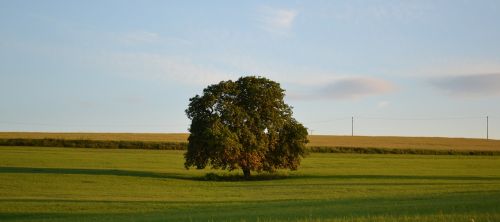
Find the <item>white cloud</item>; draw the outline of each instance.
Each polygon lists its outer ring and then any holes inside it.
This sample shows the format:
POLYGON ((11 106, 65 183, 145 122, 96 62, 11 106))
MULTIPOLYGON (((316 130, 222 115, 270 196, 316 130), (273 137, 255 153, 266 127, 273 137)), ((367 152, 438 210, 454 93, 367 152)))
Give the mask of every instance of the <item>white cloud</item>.
MULTIPOLYGON (((365 97, 378 95, 391 92, 396 88, 392 83, 385 80, 367 77, 351 77, 347 78, 341 78, 329 83, 317 86, 313 88, 319 88, 319 90, 309 90, 309 93, 303 93, 293 92, 288 94, 289 98, 302 100, 303 99, 309 100, 314 99, 331 99, 346 100, 359 99, 365 97)), ((381 106, 387 106, 389 102, 383 102, 378 105, 381 106)), ((309 89, 312 87, 310 84, 309 89)))
POLYGON ((411 77, 419 80, 425 84, 428 84, 450 96, 457 97, 472 97, 491 96, 500 94, 500 62, 491 59, 479 58, 474 59, 466 58, 440 58, 424 64, 420 64, 407 70, 401 70, 392 73, 401 74, 405 73, 411 77))
POLYGON ((190 46, 194 43, 186 39, 174 36, 165 36, 155 32, 145 31, 134 31, 136 32, 120 33, 109 33, 112 37, 112 39, 122 44, 132 45, 141 44, 150 44, 152 43, 162 45, 173 45, 190 46))
POLYGON ((330 18, 330 17, 343 22, 355 23, 366 22, 374 22, 378 20, 389 20, 401 22, 425 19, 427 14, 433 12, 435 7, 433 3, 428 3, 416 0, 409 1, 389 1, 383 2, 361 1, 348 1, 340 4, 336 2, 332 1, 332 7, 326 7, 318 12, 322 16, 330 18))
POLYGON ((223 64, 233 72, 231 73, 237 73, 251 75, 262 75, 284 84, 292 85, 300 87, 316 88, 327 82, 331 82, 342 79, 342 77, 354 76, 351 74, 347 75, 304 66, 300 65, 290 66, 290 64, 277 61, 260 60, 254 57, 236 54, 220 54, 213 57, 219 64, 223 64))
POLYGON ((380 101, 377 105, 378 108, 382 108, 386 107, 390 105, 390 102, 388 101, 380 101))
POLYGON ((364 77, 359 77, 355 78, 344 78, 329 84, 321 90, 320 96, 331 99, 355 99, 367 96, 376 95, 386 93, 391 91, 395 88, 392 83, 381 79, 372 78, 364 77))
POLYGON ((438 78, 434 78, 429 81, 433 86, 443 91, 452 96, 463 97, 472 97, 489 96, 500 95, 500 73, 493 73, 491 74, 479 74, 465 75, 447 76, 438 78))
POLYGON ((144 53, 105 53, 100 56, 96 62, 114 72, 117 72, 123 75, 128 75, 134 77, 154 79, 176 83, 180 83, 190 85, 206 85, 216 83, 220 81, 231 79, 232 76, 224 72, 210 66, 195 62, 188 58, 162 55, 158 54, 144 53))
POLYGON ((342 74, 324 70, 301 66, 300 65, 291 67, 287 64, 273 63, 269 63, 265 61, 259 61, 254 58, 250 57, 235 55, 236 56, 219 55, 216 60, 227 65, 234 73, 254 75, 262 75, 280 83, 286 88, 286 92, 287 98, 296 100, 327 99, 357 99, 391 92, 397 88, 394 84, 381 78, 369 77, 357 74, 342 74))
POLYGON ((145 31, 137 31, 135 32, 130 32, 122 35, 118 38, 120 42, 128 44, 147 43, 152 43, 157 42, 161 39, 159 34, 157 33, 145 31))
POLYGON ((284 8, 279 9, 267 7, 263 7, 259 12, 260 16, 259 14, 258 20, 260 23, 262 28, 267 31, 271 33, 278 34, 284 34, 289 32, 292 28, 295 20, 298 14, 297 10, 289 9, 282 9, 284 8))
POLYGON ((397 75, 418 78, 431 79, 435 77, 467 75, 490 73, 498 73, 500 69, 500 61, 489 58, 477 58, 473 59, 469 58, 439 57, 441 58, 433 58, 416 62, 411 65, 397 69, 387 70, 387 74, 397 75))

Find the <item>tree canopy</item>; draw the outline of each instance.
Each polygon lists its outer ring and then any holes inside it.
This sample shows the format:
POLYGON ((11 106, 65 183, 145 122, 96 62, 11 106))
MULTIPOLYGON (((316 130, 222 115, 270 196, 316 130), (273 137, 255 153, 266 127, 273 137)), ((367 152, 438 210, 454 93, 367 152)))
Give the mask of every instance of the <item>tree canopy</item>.
POLYGON ((284 91, 280 86, 280 84, 262 77, 249 76, 240 78, 236 81, 225 81, 209 86, 203 90, 203 95, 197 95, 191 99, 186 114, 191 121, 188 149, 185 155, 185 168, 195 167, 201 170, 209 165, 213 168, 230 170, 242 169, 245 177, 249 177, 251 171, 265 171, 272 172, 278 169, 287 169, 296 170, 302 158, 306 155, 307 129, 300 123, 292 117, 292 108, 284 102, 284 91))

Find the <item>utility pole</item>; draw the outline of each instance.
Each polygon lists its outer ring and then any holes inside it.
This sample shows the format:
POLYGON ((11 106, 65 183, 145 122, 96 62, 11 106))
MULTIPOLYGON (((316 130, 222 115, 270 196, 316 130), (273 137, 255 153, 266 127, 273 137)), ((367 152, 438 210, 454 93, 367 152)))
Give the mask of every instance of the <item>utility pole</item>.
POLYGON ((352 119, 351 124, 351 136, 354 136, 354 118, 352 115, 352 117, 351 121, 352 119))
POLYGON ((487 138, 485 139, 489 140, 489 116, 486 116, 486 124, 487 122, 486 126, 487 138))

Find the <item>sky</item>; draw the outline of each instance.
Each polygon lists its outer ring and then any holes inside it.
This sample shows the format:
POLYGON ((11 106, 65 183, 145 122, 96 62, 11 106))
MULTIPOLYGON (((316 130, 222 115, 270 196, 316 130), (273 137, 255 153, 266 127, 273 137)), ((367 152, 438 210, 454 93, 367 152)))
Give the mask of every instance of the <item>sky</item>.
POLYGON ((486 122, 489 115, 489 138, 500 138, 500 1, 445 0, 303 1, 170 1, 84 0, 52 1, 0 0, 0 131, 99 132, 187 132, 190 122, 185 113, 190 98, 200 93, 208 85, 249 75, 262 76, 278 82, 286 91, 285 102, 294 107, 294 117, 305 125, 311 134, 351 135, 378 135, 486 138, 486 122))

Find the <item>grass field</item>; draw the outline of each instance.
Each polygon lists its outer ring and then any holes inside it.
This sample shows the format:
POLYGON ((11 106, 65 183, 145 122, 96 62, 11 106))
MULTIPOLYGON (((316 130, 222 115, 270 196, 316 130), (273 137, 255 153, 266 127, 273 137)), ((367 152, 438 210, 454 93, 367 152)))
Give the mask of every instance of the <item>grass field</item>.
POLYGON ((269 180, 271 176, 259 175, 252 181, 230 181, 231 176, 222 177, 222 181, 204 181, 206 173, 213 172, 224 176, 225 172, 208 170, 183 170, 183 151, 53 148, 31 147, 0 147, 0 221, 215 221, 419 221, 500 221, 500 156, 376 155, 314 153, 304 160, 298 171, 280 171, 275 179, 269 180))
MULTIPOLYGON (((377 148, 416 149, 441 150, 466 150, 489 151, 500 151, 500 140, 471 139, 469 138, 447 138, 425 137, 392 137, 346 136, 335 136, 314 135, 309 136, 310 142, 307 146, 342 147, 377 148)), ((31 133, 19 132, 0 132, 0 139, 16 138, 39 139, 49 138, 62 139, 77 139, 100 140, 148 141, 165 142, 187 142, 188 134, 176 133, 171 134, 149 133, 43 133, 35 132, 31 133)))

